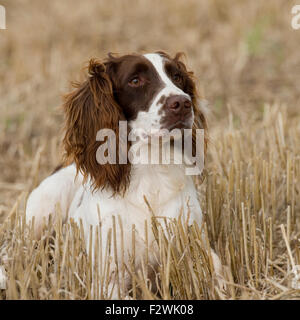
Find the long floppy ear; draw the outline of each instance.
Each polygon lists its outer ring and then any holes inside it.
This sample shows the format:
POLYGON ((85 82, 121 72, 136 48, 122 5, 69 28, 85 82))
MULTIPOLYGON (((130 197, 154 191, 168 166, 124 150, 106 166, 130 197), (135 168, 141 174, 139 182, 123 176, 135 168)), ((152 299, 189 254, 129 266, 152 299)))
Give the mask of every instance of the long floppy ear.
POLYGON ((63 106, 65 114, 65 135, 63 140, 63 144, 65 149, 65 163, 70 163, 75 162, 78 171, 82 173, 85 179, 91 178, 92 185, 94 190, 108 188, 112 189, 114 193, 124 192, 128 186, 130 171, 130 164, 118 164, 118 151, 119 121, 126 119, 120 107, 116 102, 113 96, 113 87, 110 76, 107 70, 109 62, 103 63, 93 59, 89 61, 88 74, 88 78, 82 83, 72 84, 76 89, 72 92, 66 95, 63 106), (101 129, 111 129, 115 132, 117 140, 116 153, 117 164, 112 164, 108 163, 101 165, 97 162, 96 155, 98 149, 103 142, 96 141, 97 132, 101 129))
POLYGON ((185 91, 191 96, 193 104, 194 117, 193 130, 193 135, 192 139, 193 143, 193 154, 195 154, 196 146, 196 129, 204 129, 204 152, 206 155, 207 146, 209 139, 207 121, 205 115, 205 111, 203 107, 200 103, 201 99, 203 100, 203 98, 199 96, 196 86, 195 81, 194 75, 192 71, 188 71, 185 65, 181 59, 184 54, 180 52, 175 55, 173 59, 177 65, 178 68, 187 76, 187 80, 185 84, 185 91))

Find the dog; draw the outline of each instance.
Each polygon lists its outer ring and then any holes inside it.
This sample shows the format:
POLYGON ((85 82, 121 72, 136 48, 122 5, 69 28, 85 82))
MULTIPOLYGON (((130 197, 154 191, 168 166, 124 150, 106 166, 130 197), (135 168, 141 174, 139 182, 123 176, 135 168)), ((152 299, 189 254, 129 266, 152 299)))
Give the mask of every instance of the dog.
MULTIPOLYGON (((145 220, 150 225, 152 214, 176 220, 181 214, 191 225, 194 221, 201 225, 202 213, 192 175, 186 175, 186 163, 175 163, 165 164, 160 160, 157 164, 129 162, 127 158, 121 155, 122 150, 139 144, 139 152, 142 160, 149 160, 148 146, 150 140, 166 130, 191 130, 192 152, 197 148, 196 130, 204 130, 202 154, 205 153, 207 142, 207 124, 205 115, 200 106, 192 71, 188 71, 181 58, 182 54, 178 53, 174 58, 163 52, 145 54, 131 54, 120 56, 109 55, 102 61, 93 59, 89 62, 87 79, 80 83, 76 83, 73 91, 65 96, 63 107, 65 115, 65 134, 63 139, 64 153, 64 165, 40 184, 29 196, 26 209, 26 218, 29 223, 34 216, 36 237, 40 237, 44 218, 55 211, 58 203, 64 221, 72 217, 77 223, 81 220, 84 227, 87 245, 89 240, 90 226, 98 226, 100 213, 104 248, 106 244, 106 236, 112 226, 112 215, 119 215, 122 221, 125 239, 131 239, 133 223, 135 228, 137 266, 140 265, 145 249, 145 220), (100 129, 110 130, 118 137, 121 130, 120 123, 124 123, 124 129, 130 130, 133 141, 114 139, 115 144, 112 155, 103 154, 97 161, 97 155, 106 143, 98 137, 100 129), (103 158, 113 160, 122 157, 122 161, 104 163, 103 158)), ((215 271, 219 276, 223 272, 219 257, 211 250, 215 271)), ((129 258, 128 253, 132 241, 126 241, 123 253, 127 262, 129 258)), ((117 255, 121 255, 121 235, 116 233, 117 255)), ((164 145, 160 142, 155 144, 151 154, 157 154, 164 145)), ((127 273, 124 297, 130 289, 131 278, 127 273)), ((173 138, 173 159, 178 152, 173 138)), ((119 298, 116 290, 112 289, 112 299, 119 298)), ((154 235, 149 231, 150 243, 154 242, 154 235)), ((149 260, 155 265, 155 259, 152 255, 149 260)))

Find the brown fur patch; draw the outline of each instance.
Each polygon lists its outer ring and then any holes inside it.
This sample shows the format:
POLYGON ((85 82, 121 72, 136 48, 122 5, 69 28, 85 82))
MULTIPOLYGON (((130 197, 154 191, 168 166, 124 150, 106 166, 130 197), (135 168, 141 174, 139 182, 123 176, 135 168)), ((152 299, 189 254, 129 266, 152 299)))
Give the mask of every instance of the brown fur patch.
MULTIPOLYGON (((79 171, 84 175, 85 182, 90 175, 92 180, 92 184, 95 190, 109 187, 116 193, 125 191, 129 183, 130 170, 131 168, 130 164, 108 164, 101 165, 97 162, 96 155, 97 150, 103 142, 96 141, 97 132, 101 129, 105 128, 113 130, 118 138, 119 132, 119 120, 126 120, 122 110, 115 100, 113 94, 113 89, 110 75, 106 72, 107 64, 92 59, 89 64, 89 78, 82 83, 75 84, 75 90, 65 96, 65 102, 63 106, 65 113, 65 135, 63 141, 65 149, 65 162, 68 163, 74 161, 79 171)), ((117 138, 117 160, 119 146, 117 138)))

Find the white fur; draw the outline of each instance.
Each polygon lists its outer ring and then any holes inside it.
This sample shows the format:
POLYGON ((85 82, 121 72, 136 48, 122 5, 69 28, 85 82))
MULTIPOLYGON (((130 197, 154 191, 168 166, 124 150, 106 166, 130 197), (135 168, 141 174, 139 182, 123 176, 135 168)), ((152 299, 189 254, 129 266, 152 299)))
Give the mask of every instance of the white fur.
POLYGON ((26 217, 29 222, 35 216, 35 227, 37 236, 39 236, 41 232, 41 228, 43 223, 43 219, 48 217, 50 214, 59 213, 60 210, 64 219, 66 219, 69 208, 78 189, 82 184, 83 178, 81 174, 76 175, 76 169, 75 165, 71 165, 58 171, 45 179, 37 188, 33 190, 28 199, 26 210, 26 217))
POLYGON ((5 290, 7 286, 7 277, 6 272, 3 266, 0 265, 0 290, 5 290))

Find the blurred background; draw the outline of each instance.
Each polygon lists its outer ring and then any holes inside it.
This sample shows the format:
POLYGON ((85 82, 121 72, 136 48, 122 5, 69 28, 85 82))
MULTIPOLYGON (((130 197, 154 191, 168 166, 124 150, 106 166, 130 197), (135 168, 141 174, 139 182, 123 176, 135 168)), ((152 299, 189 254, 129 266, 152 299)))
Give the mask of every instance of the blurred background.
MULTIPOLYGON (((60 110, 61 96, 70 89, 70 81, 82 79, 82 69, 91 57, 105 57, 108 52, 121 53, 138 52, 142 53, 163 50, 173 55, 179 51, 185 52, 187 66, 195 73, 199 90, 209 102, 209 124, 212 137, 216 131, 223 131, 229 124, 238 129, 253 131, 256 123, 262 119, 265 105, 278 105, 287 110, 287 117, 299 130, 300 68, 300 32, 291 28, 291 9, 295 2, 284 0, 261 1, 247 0, 204 0, 124 0, 120 1, 114 0, 54 0, 50 1, 26 0, 1 0, 0 4, 6 7, 7 29, 0 31, 0 221, 4 218, 22 190, 26 190, 50 173, 59 161, 61 132, 63 116, 60 110)), ((261 133, 257 130, 257 139, 261 133)))

